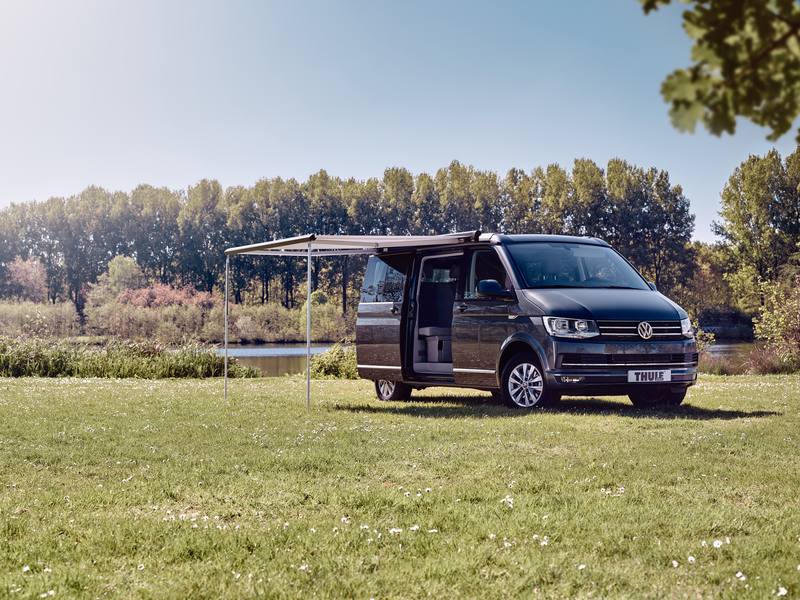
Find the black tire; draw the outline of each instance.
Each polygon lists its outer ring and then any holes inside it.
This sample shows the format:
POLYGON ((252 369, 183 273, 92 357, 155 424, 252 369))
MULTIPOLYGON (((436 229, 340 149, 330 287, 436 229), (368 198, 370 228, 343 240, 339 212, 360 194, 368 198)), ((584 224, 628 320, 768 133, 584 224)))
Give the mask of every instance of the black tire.
POLYGON ((504 368, 501 377, 502 392, 504 403, 510 408, 548 408, 554 401, 555 397, 548 388, 546 380, 536 355, 529 352, 524 352, 513 357, 504 368))
POLYGON ((412 388, 403 382, 380 380, 375 380, 375 388, 378 399, 382 401, 404 401, 410 399, 412 388))
POLYGON ((628 395, 633 405, 639 408, 650 408, 666 406, 675 406, 680 405, 686 396, 687 390, 684 389, 678 392, 674 392, 669 388, 660 387, 640 392, 634 392, 628 395))

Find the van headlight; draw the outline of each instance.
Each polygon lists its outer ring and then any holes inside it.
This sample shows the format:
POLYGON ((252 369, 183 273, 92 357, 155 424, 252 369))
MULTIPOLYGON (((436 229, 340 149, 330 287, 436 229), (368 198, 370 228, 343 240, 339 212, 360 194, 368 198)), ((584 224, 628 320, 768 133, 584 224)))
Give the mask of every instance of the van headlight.
POLYGON ((681 332, 684 338, 694 338, 694 333, 690 318, 686 318, 681 320, 681 332))
POLYGON ((578 339, 582 339, 594 337, 600 335, 599 330, 594 320, 575 319, 558 317, 546 316, 543 319, 544 325, 549 335, 556 337, 560 337, 578 339))

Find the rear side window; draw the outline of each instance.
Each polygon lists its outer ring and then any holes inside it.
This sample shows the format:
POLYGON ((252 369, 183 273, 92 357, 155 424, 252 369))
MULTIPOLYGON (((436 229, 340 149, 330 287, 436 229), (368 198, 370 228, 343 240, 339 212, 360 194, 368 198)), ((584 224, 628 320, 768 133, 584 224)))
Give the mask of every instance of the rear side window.
POLYGON ((410 254, 401 254, 381 257, 371 256, 368 261, 361 293, 361 302, 402 302, 405 285, 407 268, 410 262, 410 254))

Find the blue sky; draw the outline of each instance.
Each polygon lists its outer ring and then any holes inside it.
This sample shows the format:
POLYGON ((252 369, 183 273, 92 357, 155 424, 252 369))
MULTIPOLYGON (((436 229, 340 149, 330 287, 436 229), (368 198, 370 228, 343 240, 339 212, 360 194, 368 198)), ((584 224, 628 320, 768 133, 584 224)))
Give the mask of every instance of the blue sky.
POLYGON ((690 42, 681 28, 681 4, 645 16, 637 0, 501 1, 267 1, 141 0, 125 2, 33 0, 0 3, 0 206, 75 194, 91 184, 127 192, 142 182, 182 190, 203 178, 217 178, 223 186, 251 185, 264 176, 304 179, 321 168, 342 178, 381 177, 386 167, 402 166, 414 173, 433 172, 455 160, 503 175, 513 166, 527 170, 557 162, 569 170, 575 158, 590 158, 603 168, 612 157, 668 171, 672 183, 681 185, 697 217, 694 239, 714 241, 709 224, 718 217, 719 195, 734 169, 751 154, 763 154, 775 146, 784 157, 795 150, 794 131, 775 143, 765 141, 767 131, 741 121, 735 136, 714 137, 701 130, 690 136, 672 128, 658 88, 666 73, 689 64, 690 42))

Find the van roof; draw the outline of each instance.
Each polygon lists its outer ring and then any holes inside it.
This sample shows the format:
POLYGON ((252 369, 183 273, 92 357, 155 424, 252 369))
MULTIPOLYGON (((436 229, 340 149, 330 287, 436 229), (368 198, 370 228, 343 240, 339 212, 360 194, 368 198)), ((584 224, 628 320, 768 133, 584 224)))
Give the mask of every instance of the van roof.
POLYGON ((482 242, 501 243, 540 242, 573 243, 579 243, 603 246, 610 246, 606 242, 597 238, 585 236, 576 236, 541 234, 482 234, 479 239, 482 242))

